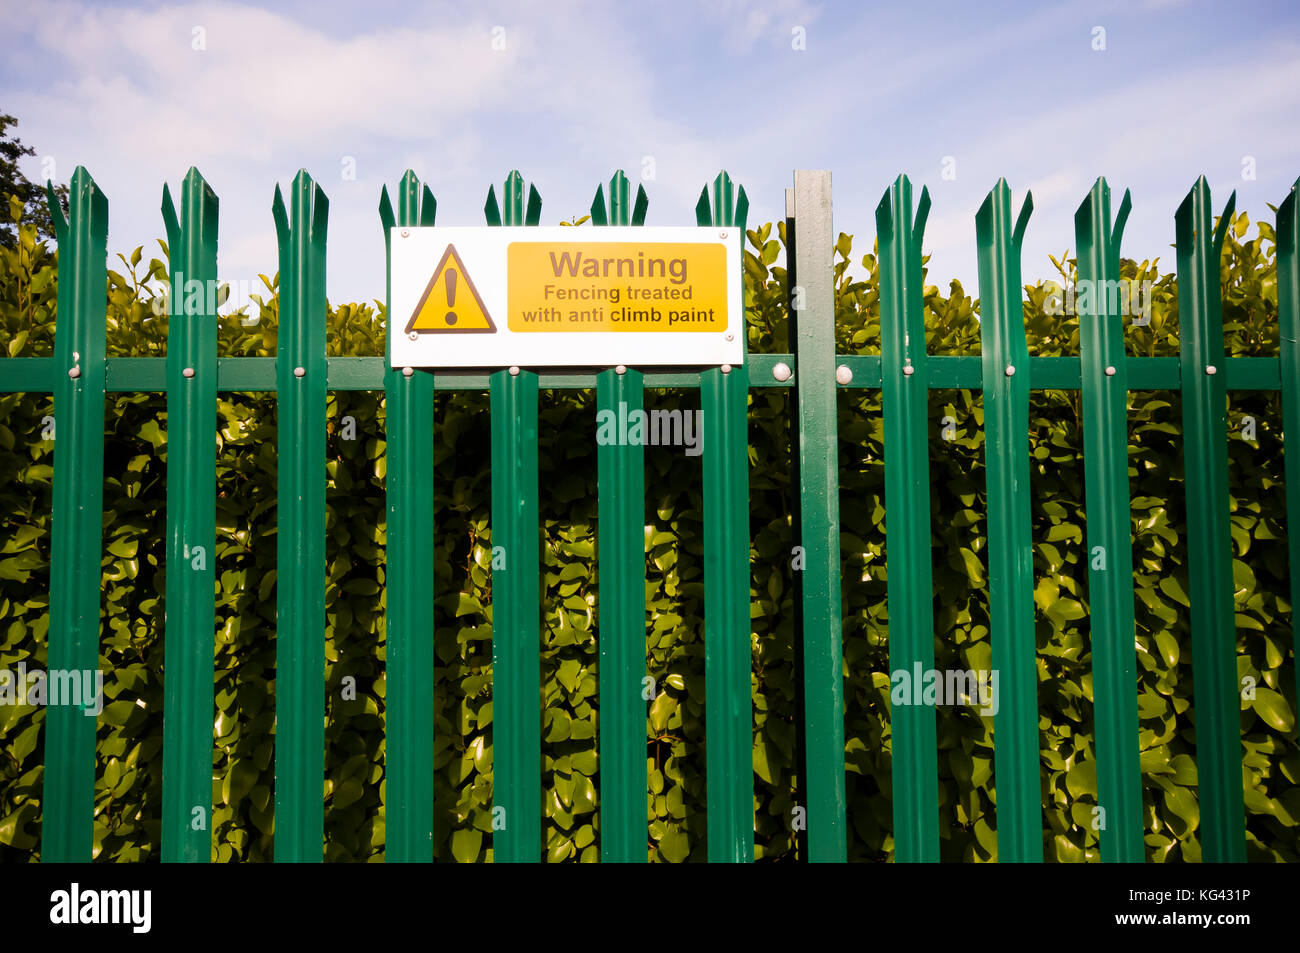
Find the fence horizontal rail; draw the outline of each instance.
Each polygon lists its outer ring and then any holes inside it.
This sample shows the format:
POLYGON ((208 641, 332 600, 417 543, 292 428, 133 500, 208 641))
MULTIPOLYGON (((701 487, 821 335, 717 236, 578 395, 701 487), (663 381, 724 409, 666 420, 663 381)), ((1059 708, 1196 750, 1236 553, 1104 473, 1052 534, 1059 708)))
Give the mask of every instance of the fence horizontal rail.
MULTIPOLYGON (((105 388, 107 392, 161 392, 166 390, 166 357, 111 357, 106 359, 105 388)), ((225 392, 275 392, 275 358, 232 357, 218 359, 218 390, 225 392)), ((384 389, 385 357, 327 357, 327 389, 333 391, 380 391, 384 389)), ((0 358, 0 392, 52 393, 59 374, 54 358, 0 358)), ((1222 363, 1227 391, 1279 391, 1282 386, 1282 360, 1275 357, 1232 357, 1222 363)), ((980 389, 983 383, 980 355, 929 355, 929 389, 980 389)), ((1126 357, 1129 390, 1180 390, 1182 385, 1179 357, 1126 357)), ((1031 390, 1081 390, 1082 382, 1080 357, 1030 357, 1029 386, 1031 390)), ((796 387, 798 378, 797 356, 780 353, 749 354, 750 388, 796 387), (780 364, 792 369, 791 376, 778 380, 772 371, 780 364)), ((849 383, 836 382, 839 389, 881 389, 881 356, 842 353, 834 359, 853 374, 849 383)), ((489 373, 440 371, 434 376, 435 391, 489 391, 489 373)), ((537 372, 540 390, 596 389, 598 373, 537 372)), ((699 371, 644 371, 645 388, 699 388, 699 371)))

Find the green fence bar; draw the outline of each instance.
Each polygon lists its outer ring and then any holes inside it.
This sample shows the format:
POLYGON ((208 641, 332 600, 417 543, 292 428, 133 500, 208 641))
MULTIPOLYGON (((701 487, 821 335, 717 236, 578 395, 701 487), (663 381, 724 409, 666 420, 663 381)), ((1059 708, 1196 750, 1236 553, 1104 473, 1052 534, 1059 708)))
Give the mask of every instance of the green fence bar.
POLYGON ((976 215, 981 310, 980 314, 984 407, 990 619, 993 664, 1001 687, 995 722, 997 857, 1001 862, 1042 862, 1043 832, 1040 786, 1036 650, 1034 613, 1029 454, 1029 405, 1030 369, 1025 332, 1021 270, 1022 239, 1034 204, 1028 193, 1018 218, 1013 220, 1011 190, 1003 178, 988 195, 976 215))
POLYGON ((540 582, 537 455, 537 378, 534 372, 513 369, 493 373, 490 378, 491 428, 491 505, 494 554, 499 548, 504 562, 498 570, 494 556, 492 605, 494 682, 494 806, 506 809, 493 838, 495 862, 538 862, 541 858, 541 818, 543 809, 541 787, 540 582))
MULTIPOLYGON (((789 485, 786 496, 790 514, 791 561, 790 594, 793 605, 800 607, 791 618, 791 642, 793 670, 797 673, 805 672, 804 655, 805 634, 803 606, 805 572, 796 567, 794 546, 802 540, 801 507, 802 478, 799 455, 793 442, 802 427, 797 392, 786 403, 786 423, 791 439, 789 454, 789 485)), ((795 189, 790 187, 784 190, 787 310, 787 347, 795 347, 798 337, 795 289, 800 287, 798 279, 798 244, 796 232, 795 189)), ((794 370, 797 364, 793 354, 783 355, 785 368, 759 366, 761 358, 776 355, 749 355, 751 386, 762 386, 770 382, 780 386, 796 387, 798 382, 794 370)), ((805 726, 805 686, 800 680, 794 694, 794 731, 792 764, 801 766, 807 763, 807 742, 805 726)), ((808 837, 806 825, 792 826, 792 845, 795 858, 800 861, 808 861, 808 837)), ((797 771, 793 778, 795 805, 808 805, 807 771, 797 771)))
MULTIPOLYGON (((1096 821, 1102 861, 1141 862, 1144 856, 1139 765, 1134 601, 1128 472, 1127 377, 1120 304, 1107 293, 1080 295, 1080 351, 1090 612, 1098 798, 1096 821)), ((1078 283, 1097 292, 1120 279, 1119 248, 1131 204, 1127 190, 1112 229, 1110 215, 1110 188, 1100 177, 1075 214, 1078 283)))
MULTIPOLYGON (((69 200, 70 219, 65 219, 52 187, 47 185, 50 214, 55 226, 59 258, 53 409, 58 422, 53 454, 53 496, 47 672, 82 672, 99 670, 100 589, 105 401, 106 279, 107 200, 86 170, 79 166, 72 177, 69 200)), ((92 701, 83 699, 86 704, 50 704, 46 712, 42 845, 43 862, 84 862, 92 860, 97 721, 92 701)))
POLYGON ((1220 282, 1221 251, 1236 200, 1233 192, 1215 230, 1213 226, 1210 188, 1203 176, 1199 178, 1175 214, 1180 334, 1185 481, 1186 485, 1195 715, 1202 860, 1208 863, 1245 861, 1245 836, 1234 595, 1227 457, 1226 380, 1220 372, 1225 361, 1220 282))
MULTIPOLYGON (((705 686, 707 853, 710 862, 751 862, 754 856, 752 660, 749 595, 748 458, 747 421, 748 371, 745 366, 707 369, 700 374, 703 433, 705 600, 705 686)), ((696 206, 697 226, 715 228, 743 241, 749 202, 742 186, 734 189, 725 170, 714 179, 711 192, 706 185, 696 206)))
MULTIPOLYGON (((494 861, 499 862, 539 862, 542 855, 540 616, 540 527, 538 511, 538 378, 535 372, 513 368, 489 375, 491 422, 491 511, 493 552, 500 546, 505 566, 492 569, 493 679, 494 861), (506 809, 504 818, 495 817, 497 807, 506 809)), ((538 225, 542 200, 534 187, 530 189, 528 205, 524 208, 522 175, 513 170, 505 181, 501 209, 491 188, 484 213, 490 226, 538 225)))
MULTIPOLYGON (((1277 214, 1277 271, 1280 342, 1281 396, 1284 437, 1292 437, 1293 452, 1284 454, 1289 560, 1292 605, 1300 596, 1300 445, 1300 385, 1300 214, 1297 209, 1297 195, 1300 191, 1299 179, 1279 206, 1277 214)), ((1293 645, 1299 644, 1300 623, 1292 616, 1293 645)), ((1298 705, 1300 705, 1300 664, 1296 664, 1296 672, 1298 705)))
POLYGON ((824 264, 833 260, 830 172, 797 170, 794 176, 793 242, 786 247, 799 282, 789 313, 791 344, 797 359, 797 411, 798 535, 793 542, 803 548, 804 564, 799 587, 802 638, 804 789, 807 802, 807 859, 814 862, 844 862, 847 858, 847 833, 844 749, 843 665, 835 339, 835 273, 824 264))
MULTIPOLYGON (((429 554, 434 551, 433 494, 434 373, 428 369, 390 367, 391 343, 386 341, 384 375, 387 469, 385 480, 387 518, 385 648, 385 861, 390 862, 432 862, 433 854, 434 792, 433 784, 434 724, 433 671, 434 572, 429 554)), ((390 322, 402 320, 391 313, 391 229, 434 225, 437 201, 409 169, 398 186, 396 215, 386 186, 382 191, 379 209, 386 249, 386 292, 390 322)))
POLYGON ((275 782, 275 860, 279 862, 321 862, 323 855, 325 577, 326 328, 325 251, 328 199, 305 171, 297 173, 290 194, 292 225, 278 186, 273 206, 279 246, 280 300, 275 382, 278 408, 277 635, 275 782))
MULTIPOLYGON (((885 466, 887 596, 889 611, 889 660, 891 675, 902 672, 915 682, 934 667, 934 638, 927 418, 928 378, 922 280, 921 246, 931 200, 924 187, 913 218, 911 182, 900 174, 875 210, 879 243, 883 422, 885 466)), ((896 862, 938 861, 938 802, 936 713, 932 704, 891 705, 893 815, 896 862)))
MULTIPOLYGON (((646 751, 646 711, 642 681, 646 675, 645 578, 645 498, 644 447, 628 443, 597 446, 598 476, 599 683, 600 821, 601 860, 608 862, 646 862, 648 833, 646 807, 648 785, 646 751)), ((631 368, 622 367, 597 373, 597 414, 608 410, 619 419, 644 406, 642 373, 631 368)), ((643 225, 648 202, 643 185, 638 187, 635 209, 629 206, 629 181, 621 170, 610 180, 608 210, 602 189, 598 188, 591 207, 592 225, 643 225)))
POLYGON ((167 409, 167 542, 165 587, 162 858, 164 862, 208 862, 211 858, 215 612, 215 488, 217 405, 217 318, 215 296, 205 291, 217 281, 218 198, 196 169, 191 167, 183 183, 179 220, 169 188, 164 185, 162 209, 167 235, 170 264, 169 318, 166 365, 167 409), (189 288, 204 288, 203 294, 187 294, 189 288))

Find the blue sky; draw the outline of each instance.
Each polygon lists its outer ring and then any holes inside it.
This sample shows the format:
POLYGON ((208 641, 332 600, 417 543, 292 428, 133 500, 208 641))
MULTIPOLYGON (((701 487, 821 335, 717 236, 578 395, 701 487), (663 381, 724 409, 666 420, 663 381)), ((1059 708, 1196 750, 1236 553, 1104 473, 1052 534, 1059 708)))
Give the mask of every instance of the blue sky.
POLYGON ((330 196, 328 294, 334 303, 383 297, 383 241, 376 209, 380 188, 411 167, 435 190, 439 224, 480 224, 487 187, 515 167, 542 192, 545 225, 586 213, 596 186, 621 167, 651 195, 647 225, 691 224, 699 189, 723 167, 745 186, 751 201, 750 226, 779 218, 794 168, 831 169, 836 230, 855 234, 855 264, 874 239, 874 205, 900 171, 930 188, 933 204, 925 242, 932 284, 958 278, 976 295, 974 212, 997 178, 1007 176, 1018 204, 1032 187, 1036 209, 1026 237, 1024 278, 1052 276, 1047 254, 1074 248, 1072 215, 1097 175, 1134 195, 1122 253, 1140 260, 1158 256, 1172 269, 1173 213, 1198 174, 1208 176, 1217 210, 1235 188, 1240 209, 1268 220, 1300 171, 1300 11, 1286 2, 1188 0, 900 3, 710 0, 645 4, 551 0, 545 3, 289 2, 275 4, 0 1, 7 37, 0 73, 0 110, 19 117, 18 135, 39 154, 22 165, 28 177, 67 180, 77 164, 87 166, 110 199, 110 256, 163 235, 159 204, 164 181, 175 187, 191 164, 201 170, 221 199, 219 270, 222 280, 250 282, 277 267, 271 193, 305 167, 330 196))

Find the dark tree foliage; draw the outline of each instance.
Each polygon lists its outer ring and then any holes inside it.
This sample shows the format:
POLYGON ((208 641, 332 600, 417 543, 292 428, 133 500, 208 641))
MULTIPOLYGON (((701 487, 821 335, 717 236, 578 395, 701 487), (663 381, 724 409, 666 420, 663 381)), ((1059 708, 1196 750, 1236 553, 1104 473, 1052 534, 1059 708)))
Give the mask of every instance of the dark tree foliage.
MULTIPOLYGON (((18 161, 23 157, 37 154, 32 147, 24 145, 20 139, 11 133, 10 127, 16 127, 19 121, 11 115, 0 113, 0 198, 7 207, 11 196, 18 198, 25 208, 24 219, 36 226, 39 238, 53 241, 55 237, 44 185, 29 181, 18 168, 18 161)), ((7 218, 0 222, 0 247, 12 248, 16 240, 16 230, 7 218)), ((68 190, 66 185, 57 185, 56 191, 65 212, 68 206, 68 190)))

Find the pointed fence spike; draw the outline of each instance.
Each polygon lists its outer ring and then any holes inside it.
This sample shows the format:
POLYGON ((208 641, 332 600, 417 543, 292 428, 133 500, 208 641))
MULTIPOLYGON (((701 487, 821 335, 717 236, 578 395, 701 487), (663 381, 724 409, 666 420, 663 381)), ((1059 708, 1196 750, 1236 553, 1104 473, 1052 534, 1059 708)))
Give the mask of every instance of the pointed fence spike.
POLYGON ((606 226, 609 222, 606 209, 603 189, 598 185, 590 209, 590 214, 593 225, 598 226, 606 226))
POLYGON ((326 237, 328 221, 329 200, 321 187, 313 182, 311 197, 310 238, 311 244, 323 247, 326 237))
POLYGON ((181 227, 170 191, 169 186, 164 183, 161 211, 164 219, 164 223, 169 249, 177 247, 180 242, 180 233, 181 227))
POLYGON ((1019 255, 1022 245, 1025 232, 1034 207, 1032 192, 1027 192, 1026 197, 1014 227, 1012 241, 1015 252, 1019 255))
POLYGON ((536 226, 540 224, 542 204, 541 196, 535 186, 530 185, 527 209, 524 220, 524 224, 530 226, 536 226))
POLYGON ((1235 190, 1230 196, 1220 217, 1219 222, 1214 234, 1212 250, 1214 262, 1217 265, 1221 255, 1224 242, 1235 211, 1236 194, 1235 190))
POLYGON ((47 180, 46 188, 48 209, 56 231, 56 239, 61 246, 66 242, 68 223, 63 211, 61 203, 52 182, 47 180))
POLYGON ((919 248, 923 238, 926 224, 931 206, 931 201, 928 188, 923 186, 915 218, 913 233, 913 240, 919 248))
POLYGON ((1130 190, 1126 189, 1118 210, 1114 226, 1111 233, 1111 244, 1117 251, 1122 240, 1124 230, 1132 208, 1131 195, 1130 190))
POLYGON ((648 208, 648 196, 643 185, 639 185, 635 205, 632 213, 631 224, 635 226, 643 226, 648 208))
POLYGON ((283 195, 278 183, 275 188, 272 210, 279 240, 282 244, 288 240, 289 230, 289 222, 283 195))
POLYGON ((697 222, 698 226, 706 227, 712 224, 712 217, 708 185, 702 188, 700 196, 696 203, 695 210, 697 222))

